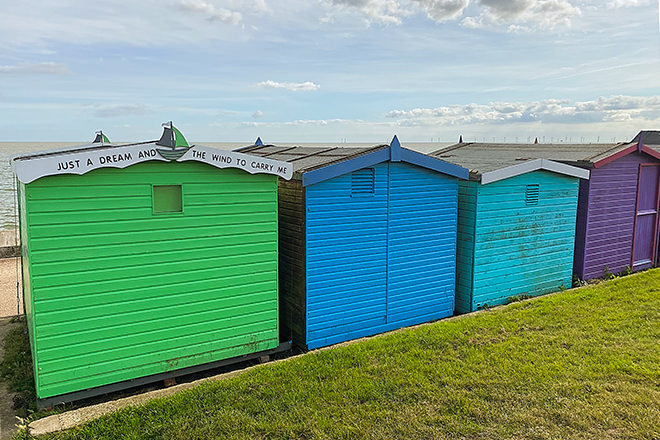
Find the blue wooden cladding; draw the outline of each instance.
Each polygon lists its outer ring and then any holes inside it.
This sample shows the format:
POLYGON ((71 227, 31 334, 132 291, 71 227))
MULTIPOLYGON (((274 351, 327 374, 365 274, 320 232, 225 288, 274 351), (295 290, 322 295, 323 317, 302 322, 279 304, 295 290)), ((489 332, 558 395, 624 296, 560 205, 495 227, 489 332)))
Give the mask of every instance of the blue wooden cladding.
POLYGON ((409 164, 387 162, 373 167, 375 178, 375 191, 370 195, 352 193, 353 177, 361 170, 306 187, 307 299, 306 347, 314 348, 452 315, 454 299, 457 198, 457 179, 409 164))
POLYGON ((451 316, 454 311, 458 201, 458 180, 468 178, 468 171, 461 167, 402 148, 395 137, 391 146, 385 145, 367 149, 341 148, 327 150, 301 147, 293 149, 270 146, 252 147, 248 153, 293 162, 295 173, 292 182, 280 181, 280 280, 282 327, 298 346, 312 349, 407 326, 451 316))

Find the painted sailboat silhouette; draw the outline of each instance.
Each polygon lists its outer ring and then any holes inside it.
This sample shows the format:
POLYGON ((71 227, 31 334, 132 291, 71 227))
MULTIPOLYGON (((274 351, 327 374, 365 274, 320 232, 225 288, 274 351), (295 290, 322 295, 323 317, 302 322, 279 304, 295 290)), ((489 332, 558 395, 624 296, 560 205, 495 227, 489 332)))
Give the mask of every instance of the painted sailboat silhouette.
POLYGON ((93 143, 99 143, 103 144, 106 143, 110 143, 110 142, 106 135, 101 131, 98 131, 94 134, 96 134, 95 138, 93 141, 93 143))
POLYGON ((170 121, 163 124, 164 130, 160 140, 156 142, 156 145, 169 148, 157 148, 157 150, 162 157, 169 160, 176 160, 183 156, 187 152, 190 147, 182 133, 170 121))

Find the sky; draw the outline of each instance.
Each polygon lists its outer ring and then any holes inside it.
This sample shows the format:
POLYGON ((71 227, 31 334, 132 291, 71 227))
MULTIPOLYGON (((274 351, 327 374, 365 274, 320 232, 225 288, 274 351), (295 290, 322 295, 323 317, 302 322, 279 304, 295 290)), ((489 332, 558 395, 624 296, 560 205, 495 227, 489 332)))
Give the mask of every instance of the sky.
POLYGON ((404 142, 480 141, 513 142, 605 142, 631 140, 639 130, 660 130, 660 0, 157 0, 123 1, 30 0, 3 3, 0 25, 0 141, 88 141, 101 129, 113 142, 158 139, 162 123, 171 120, 191 142, 252 142, 258 135, 265 142, 386 142, 395 134, 404 142))

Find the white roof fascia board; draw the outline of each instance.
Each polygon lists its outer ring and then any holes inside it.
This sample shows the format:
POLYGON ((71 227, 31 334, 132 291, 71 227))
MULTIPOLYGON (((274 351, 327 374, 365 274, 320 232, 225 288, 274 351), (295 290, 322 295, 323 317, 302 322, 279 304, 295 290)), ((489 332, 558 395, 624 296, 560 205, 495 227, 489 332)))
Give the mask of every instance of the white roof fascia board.
POLYGON ((589 179, 589 171, 585 169, 561 163, 546 159, 537 159, 514 165, 482 174, 480 183, 484 185, 531 172, 539 170, 545 170, 574 177, 585 179, 589 179))
POLYGON ((174 161, 181 162, 190 160, 206 163, 217 168, 238 168, 253 174, 257 173, 272 174, 290 180, 293 173, 293 167, 291 163, 217 149, 200 145, 193 145, 181 152, 181 156, 176 159, 164 157, 164 152, 175 151, 168 147, 163 147, 152 142, 120 146, 105 145, 101 148, 82 148, 53 152, 37 156, 15 157, 11 162, 12 169, 21 183, 27 184, 46 176, 71 174, 82 175, 96 169, 105 168, 124 168, 139 163, 155 160, 169 162, 174 161))
POLYGON ((566 175, 583 179, 589 179, 590 171, 586 169, 562 163, 547 159, 542 159, 542 169, 566 175))

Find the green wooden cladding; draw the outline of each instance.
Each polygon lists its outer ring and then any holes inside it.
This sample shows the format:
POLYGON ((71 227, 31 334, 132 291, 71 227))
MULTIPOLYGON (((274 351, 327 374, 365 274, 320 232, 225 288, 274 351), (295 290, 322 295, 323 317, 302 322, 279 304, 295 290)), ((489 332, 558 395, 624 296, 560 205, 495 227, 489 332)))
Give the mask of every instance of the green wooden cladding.
POLYGON ((262 174, 252 175, 237 169, 220 170, 201 163, 148 162, 123 169, 100 169, 82 176, 70 175, 46 177, 20 187, 21 230, 24 253, 24 288, 38 398, 44 398, 273 348, 278 345, 278 287, 277 176, 262 174), (152 197, 157 186, 167 186, 163 210, 174 210, 177 185, 181 187, 181 212, 159 213, 152 197))

